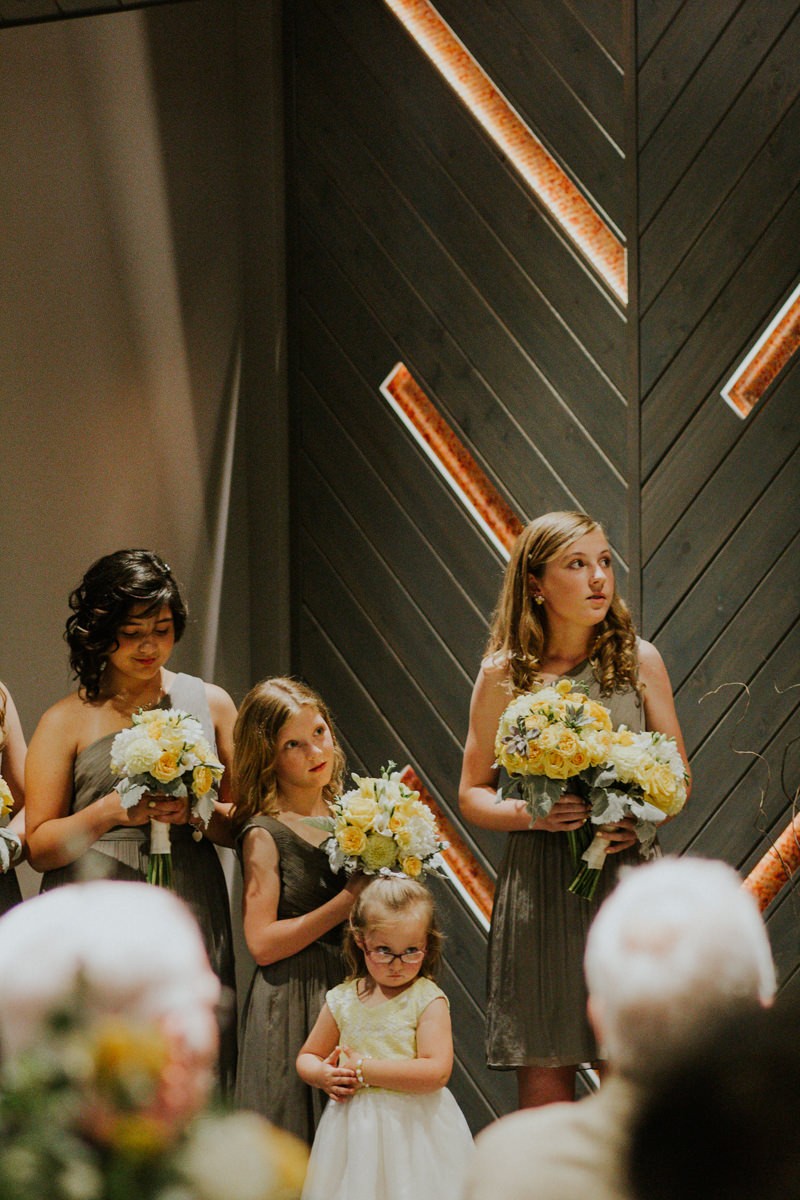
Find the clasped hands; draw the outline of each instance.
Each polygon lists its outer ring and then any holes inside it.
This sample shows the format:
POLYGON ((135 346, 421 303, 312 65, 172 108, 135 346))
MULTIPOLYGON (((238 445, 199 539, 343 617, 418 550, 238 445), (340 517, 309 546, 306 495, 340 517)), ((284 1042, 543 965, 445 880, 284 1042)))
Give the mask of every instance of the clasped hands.
POLYGON ((135 826, 145 824, 152 819, 171 824, 179 825, 188 823, 190 815, 190 803, 188 797, 180 797, 154 793, 145 793, 137 803, 126 811, 126 823, 135 826))
MULTIPOLYGON (((583 827, 589 818, 589 804, 577 794, 566 792, 553 805, 547 817, 537 819, 530 827, 551 832, 562 832, 575 831, 583 827)), ((634 820, 627 816, 618 822, 594 827, 594 833, 605 839, 608 843, 607 853, 612 854, 626 849, 637 842, 634 820)))
POLYGON ((358 1080, 355 1067, 349 1064, 355 1060, 356 1054, 350 1047, 336 1046, 332 1052, 321 1061, 321 1074, 319 1086, 335 1103, 346 1103, 362 1087, 358 1080))

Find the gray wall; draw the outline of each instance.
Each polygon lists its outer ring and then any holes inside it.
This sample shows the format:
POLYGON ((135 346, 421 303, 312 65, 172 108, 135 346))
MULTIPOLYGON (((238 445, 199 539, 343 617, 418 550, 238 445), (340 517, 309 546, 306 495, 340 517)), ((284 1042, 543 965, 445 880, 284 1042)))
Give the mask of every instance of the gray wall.
POLYGON ((268 451, 282 443, 281 357, 269 354, 256 391, 251 364, 242 370, 245 336, 257 346, 284 337, 272 311, 283 287, 281 215, 273 197, 264 198, 281 166, 273 122, 280 122, 275 53, 261 58, 257 77, 240 64, 239 47, 277 43, 272 6, 205 2, 6 30, 0 33, 0 304, 0 405, 3 416, 0 463, 4 497, 0 562, 0 674, 12 689, 29 735, 40 712, 68 688, 63 632, 67 595, 93 558, 125 545, 152 546, 168 559, 187 589, 193 619, 175 658, 180 666, 215 679, 240 699, 256 672, 285 665, 285 615, 262 594, 251 622, 250 537, 254 529, 268 563, 286 518, 280 473, 272 473, 267 495, 255 475, 258 504, 253 512, 248 481, 247 437, 256 413, 268 451), (240 136, 246 104, 259 122, 261 200, 242 200, 253 169, 252 150, 240 136), (256 296, 242 265, 245 246, 265 277, 256 296), (262 638, 256 665, 251 661, 251 624, 262 638))
MULTIPOLYGON (((238 703, 255 678, 288 666, 287 469, 283 341, 285 337, 279 20, 275 4, 201 0, 188 4, 0 31, 0 379, 2 514, 0 555, 0 675, 13 693, 29 738, 42 711, 71 687, 62 635, 69 592, 95 557, 124 546, 155 547, 171 564, 187 591, 192 619, 173 662, 227 687, 238 703)), ((237 909, 237 875, 229 854, 226 863, 237 909)), ((39 886, 32 872, 23 873, 27 893, 39 886)))

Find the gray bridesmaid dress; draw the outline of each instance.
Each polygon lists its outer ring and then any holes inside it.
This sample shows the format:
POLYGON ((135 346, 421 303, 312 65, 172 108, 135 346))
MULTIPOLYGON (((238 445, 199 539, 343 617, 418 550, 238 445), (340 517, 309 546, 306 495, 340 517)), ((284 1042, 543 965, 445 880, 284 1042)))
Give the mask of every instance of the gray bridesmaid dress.
MULTIPOLYGON (((212 967, 227 990, 231 1015, 222 1023, 218 1081, 221 1095, 232 1094, 236 1069, 236 1026, 234 1017, 235 975, 232 932, 228 894, 223 871, 215 847, 206 839, 194 841, 190 825, 174 826, 170 828, 173 890, 191 909, 199 924, 212 967)), ((136 827, 118 827, 105 834, 77 860, 65 866, 44 873, 40 890, 47 891, 64 884, 95 878, 107 878, 138 881, 146 880, 149 843, 149 826, 136 827)), ((79 811, 113 790, 116 779, 110 768, 110 750, 115 734, 111 733, 86 747, 77 755, 74 766, 74 785, 71 811, 79 811)), ((158 707, 181 709, 199 720, 211 745, 215 748, 215 735, 203 681, 190 675, 178 674, 158 707)))
MULTIPOLYGON (((21 893, 17 877, 14 869, 0 875, 0 916, 21 901, 21 893)), ((2 755, 0 755, 0 773, 2 766, 2 755)))
MULTIPOLYGON (((567 890, 576 872, 565 834, 529 830, 509 833, 498 875, 490 934, 487 976, 487 1060, 490 1067, 501 1069, 529 1066, 556 1067, 596 1061, 598 1050, 586 1013, 587 994, 583 973, 583 955, 588 928, 601 903, 615 885, 621 867, 642 862, 636 846, 607 858, 593 902, 573 895, 567 890)), ((587 685, 589 696, 608 706, 615 727, 624 724, 634 732, 643 729, 643 714, 639 696, 633 689, 602 696, 588 660, 565 677, 587 685)))
POLYGON ((0 874, 0 917, 15 905, 21 901, 21 894, 17 878, 16 871, 13 869, 5 873, 0 874))
MULTIPOLYGON (((297 1074, 294 1061, 322 1009, 327 991, 343 981, 345 970, 341 948, 342 926, 338 926, 299 952, 277 962, 256 968, 242 1014, 236 1097, 237 1106, 259 1112, 281 1128, 290 1131, 310 1144, 325 1105, 324 1093, 303 1083, 297 1074)), ((331 871, 325 853, 299 836, 277 819, 258 815, 242 829, 239 840, 240 852, 243 839, 250 829, 263 828, 273 836, 279 855, 280 891, 278 919, 297 917, 319 907, 340 892, 347 880, 331 871)))

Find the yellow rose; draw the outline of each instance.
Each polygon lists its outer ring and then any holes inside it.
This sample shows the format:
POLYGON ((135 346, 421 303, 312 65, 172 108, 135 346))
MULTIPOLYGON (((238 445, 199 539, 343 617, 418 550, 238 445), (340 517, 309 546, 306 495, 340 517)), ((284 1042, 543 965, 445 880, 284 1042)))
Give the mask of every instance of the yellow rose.
POLYGON ((394 833, 399 830, 418 812, 419 804, 412 797, 404 800, 395 807, 389 822, 389 827, 394 833))
POLYGON ((611 731, 612 729, 612 723, 610 714, 607 708, 602 704, 590 699, 584 699, 585 708, 588 715, 597 729, 611 731))
POLYGON ((154 720, 147 723, 147 733, 150 738, 155 741, 159 741, 161 739, 164 729, 164 724, 163 719, 154 720))
POLYGON ((178 777, 181 773, 179 756, 173 751, 164 751, 150 769, 150 773, 159 781, 163 783, 167 783, 172 781, 178 777))
POLYGON ((378 812, 378 804, 373 796, 362 790, 347 799, 345 814, 349 822, 363 830, 370 829, 378 812))
POLYGON ((591 757, 588 749, 576 740, 575 746, 572 752, 569 756, 569 763, 572 774, 576 774, 588 768, 591 764, 591 757))
POLYGON ((556 746, 557 751, 570 761, 580 748, 580 742, 573 732, 566 728, 559 737, 556 746))
POLYGON ((102 1025, 97 1034, 94 1049, 94 1067, 98 1081, 112 1085, 122 1079, 132 1076, 141 1080, 145 1075, 157 1082, 168 1061, 169 1056, 166 1040, 158 1029, 150 1027, 140 1029, 122 1020, 110 1019, 102 1025))
POLYGON ((421 859, 413 854, 401 860, 400 866, 402 871, 411 878, 416 878, 422 873, 423 865, 421 859))
POLYGON ((362 853, 362 857, 364 864, 367 869, 375 871, 394 866, 396 859, 396 845, 393 838, 371 832, 366 839, 366 844, 362 853))
POLYGON ((553 725, 548 725, 541 733, 537 743, 540 751, 545 752, 555 750, 558 744, 560 736, 564 730, 563 726, 558 723, 553 725))
POLYGON ((643 782, 648 800, 668 815, 674 815, 682 806, 682 800, 674 774, 667 764, 655 763, 645 772, 645 778, 643 782))
POLYGON ((573 772, 571 765, 558 751, 554 750, 549 752, 544 756, 545 762, 545 773, 549 778, 556 779, 567 779, 573 772))
POLYGON ((113 1148, 130 1157, 145 1159, 154 1157, 162 1152, 173 1137, 173 1133, 165 1122, 150 1114, 134 1112, 117 1116, 113 1121, 106 1140, 113 1148))
POLYGON ((336 835, 336 839, 341 849, 345 854, 352 855, 357 855, 362 853, 366 844, 367 838, 362 829, 352 825, 347 825, 338 831, 336 835))
POLYGON ((572 686, 572 681, 565 679, 560 679, 555 685, 556 692, 562 697, 568 696, 571 692, 572 686))
POLYGON ((214 781, 214 777, 210 767, 201 765, 194 768, 192 776, 192 790, 196 797, 203 797, 210 789, 214 781))
POLYGON ((630 746, 634 744, 634 735, 630 730, 623 726, 614 732, 612 739, 615 745, 626 746, 630 746))
POLYGON ((13 808, 14 800, 8 784, 0 776, 0 821, 10 814, 13 808))

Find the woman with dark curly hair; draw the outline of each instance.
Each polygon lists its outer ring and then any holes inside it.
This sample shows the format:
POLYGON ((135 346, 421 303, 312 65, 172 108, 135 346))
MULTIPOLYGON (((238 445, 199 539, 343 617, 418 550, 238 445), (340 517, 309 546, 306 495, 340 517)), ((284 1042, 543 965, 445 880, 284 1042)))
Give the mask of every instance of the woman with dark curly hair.
POLYGON ((597 907, 615 884, 619 873, 613 865, 639 862, 632 820, 603 827, 612 859, 601 874, 595 902, 567 892, 575 871, 567 838, 552 835, 579 829, 587 821, 587 805, 580 796, 565 792, 546 817, 532 820, 521 800, 498 800, 494 744, 500 716, 514 695, 566 678, 587 687, 589 696, 608 706, 615 727, 656 730, 674 738, 686 760, 668 675, 657 649, 636 636, 628 609, 616 591, 611 552, 603 528, 584 513, 555 511, 534 520, 523 530, 511 552, 485 655, 473 692, 459 794, 463 816, 482 827, 510 833, 499 872, 489 945, 487 1058, 491 1067, 516 1070, 520 1108, 574 1098, 576 1066, 598 1058, 587 1016, 582 964, 586 933, 597 907))
MULTIPOLYGON (((28 844, 31 864, 44 874, 42 890, 94 876, 140 881, 146 878, 150 819, 170 824, 173 888, 190 906, 200 924, 212 966, 228 990, 235 987, 232 935, 227 891, 221 864, 212 843, 231 844, 228 821, 229 771, 221 779, 220 801, 203 836, 190 825, 187 799, 147 793, 132 808, 122 808, 109 759, 114 735, 131 725, 135 711, 175 707, 198 718, 224 766, 231 763, 236 706, 225 691, 196 677, 167 670, 167 662, 186 625, 187 610, 169 566, 154 553, 139 549, 118 551, 96 561, 70 597, 71 614, 65 626, 71 665, 80 687, 44 713, 31 741, 26 776, 28 844)), ((235 1027, 223 1031, 219 1084, 225 1093, 232 1087, 235 1073, 235 1027)))

